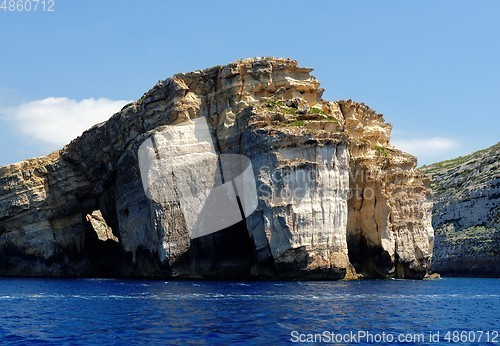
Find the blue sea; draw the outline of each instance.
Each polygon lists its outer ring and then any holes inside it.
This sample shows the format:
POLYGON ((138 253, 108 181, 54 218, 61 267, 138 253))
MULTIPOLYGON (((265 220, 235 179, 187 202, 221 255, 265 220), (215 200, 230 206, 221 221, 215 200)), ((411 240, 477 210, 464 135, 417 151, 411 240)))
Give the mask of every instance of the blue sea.
POLYGON ((157 344, 168 345, 201 344, 223 345, 228 344, 244 345, 259 344, 266 345, 299 342, 375 343, 388 344, 405 341, 415 344, 428 344, 438 341, 443 344, 455 341, 499 344, 500 279, 446 278, 428 281, 393 280, 316 282, 242 282, 200 281, 153 281, 109 279, 0 279, 0 345, 7 345, 104 345, 108 344, 129 345, 157 344))

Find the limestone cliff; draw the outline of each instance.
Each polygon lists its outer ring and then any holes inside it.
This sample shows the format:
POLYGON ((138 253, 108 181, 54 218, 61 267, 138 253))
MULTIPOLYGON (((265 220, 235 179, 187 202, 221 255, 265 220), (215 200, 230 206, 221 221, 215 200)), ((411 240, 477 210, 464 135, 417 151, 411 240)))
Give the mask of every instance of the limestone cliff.
POLYGON ((433 179, 432 188, 434 193, 433 224, 435 231, 434 257, 432 263, 432 270, 449 276, 500 276, 500 142, 491 147, 466 156, 433 164, 422 168, 431 175, 433 179))
POLYGON ((357 276, 356 272, 368 277, 422 278, 428 270, 432 252, 430 180, 416 169, 416 159, 392 147, 389 142, 391 126, 378 114, 363 104, 347 101, 329 102, 322 99, 322 90, 309 69, 300 67, 291 59, 255 58, 190 73, 179 74, 160 82, 136 102, 126 106, 106 122, 96 125, 59 151, 47 156, 0 168, 0 274, 40 276, 116 276, 216 278, 315 278, 336 279, 357 276), (197 181, 215 184, 217 155, 240 154, 250 159, 257 192, 255 210, 246 218, 222 230, 199 237, 191 237, 189 229, 194 220, 185 211, 194 205, 184 205, 175 189, 168 189, 174 179, 194 196, 199 196, 197 181), (153 198, 142 179, 139 152, 144 143, 150 143, 148 154, 158 158, 159 167, 174 167, 179 171, 170 179, 157 179, 153 190, 160 193, 160 198, 153 198), (200 118, 207 122, 216 156, 207 152, 206 139, 171 131, 174 125, 185 126, 200 118), (165 133, 181 137, 183 146, 172 147, 165 133))

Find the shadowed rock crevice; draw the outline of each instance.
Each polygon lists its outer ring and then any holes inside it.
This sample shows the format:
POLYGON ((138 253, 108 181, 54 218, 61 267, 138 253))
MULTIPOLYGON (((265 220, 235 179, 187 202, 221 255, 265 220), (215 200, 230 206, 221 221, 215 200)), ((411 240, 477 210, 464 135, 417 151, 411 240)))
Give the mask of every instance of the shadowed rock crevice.
POLYGON ((247 278, 252 278, 252 268, 257 262, 254 254, 252 241, 251 243, 245 220, 236 224, 218 232, 207 235, 191 240, 191 245, 189 251, 189 257, 191 270, 194 275, 200 278, 222 278, 226 279, 247 278))
POLYGON ((376 245, 372 243, 364 237, 356 237, 352 235, 347 238, 348 243, 349 257, 350 263, 353 265, 357 272, 365 277, 378 278, 385 278, 389 276, 395 276, 393 260, 388 252, 383 249, 380 245, 376 245))
POLYGON ((92 276, 107 277, 121 276, 120 268, 120 264, 122 261, 122 253, 119 244, 115 241, 111 239, 101 240, 91 224, 89 223, 85 229, 85 244, 84 246, 87 260, 89 263, 89 270, 92 274, 92 276))

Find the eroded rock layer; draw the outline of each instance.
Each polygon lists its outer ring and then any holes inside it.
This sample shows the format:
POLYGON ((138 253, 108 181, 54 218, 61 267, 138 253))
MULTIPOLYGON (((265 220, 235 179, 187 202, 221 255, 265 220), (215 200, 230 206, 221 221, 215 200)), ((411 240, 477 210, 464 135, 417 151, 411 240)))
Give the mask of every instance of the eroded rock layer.
MULTIPOLYGON (((422 278, 427 271, 432 253, 431 204, 428 179, 416 169, 416 159, 392 147, 389 142, 391 126, 378 114, 364 105, 350 101, 329 102, 322 99, 322 90, 308 68, 301 68, 291 59, 257 58, 238 61, 225 66, 176 75, 159 83, 139 100, 126 106, 106 122, 96 125, 59 151, 47 156, 0 168, 0 274, 39 276, 116 276, 218 278, 286 278, 337 279, 356 276, 422 278), (256 208, 248 217, 222 230, 199 237, 190 237, 191 218, 182 199, 159 185, 154 185, 155 192, 165 191, 162 198, 152 198, 144 187, 138 154, 142 144, 154 138, 154 156, 173 150, 170 141, 155 140, 173 127, 203 117, 208 125, 215 155, 238 154, 250 159, 257 190, 256 208)), ((215 183, 213 165, 204 142, 195 135, 187 145, 191 159, 171 152, 168 160, 177 171, 173 179, 197 196, 198 181, 215 183)))

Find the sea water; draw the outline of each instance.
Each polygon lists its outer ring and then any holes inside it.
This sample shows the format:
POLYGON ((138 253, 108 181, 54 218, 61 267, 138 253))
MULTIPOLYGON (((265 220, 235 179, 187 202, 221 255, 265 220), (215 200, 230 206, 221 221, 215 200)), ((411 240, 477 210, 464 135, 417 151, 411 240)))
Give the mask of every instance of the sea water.
POLYGON ((410 342, 416 344, 439 342, 443 344, 454 341, 499 343, 500 290, 499 279, 446 278, 428 281, 396 280, 305 282, 162 281, 108 279, 0 279, 0 345, 37 344, 43 345, 162 344, 166 345, 199 344, 279 344, 292 342, 385 343, 410 342))

